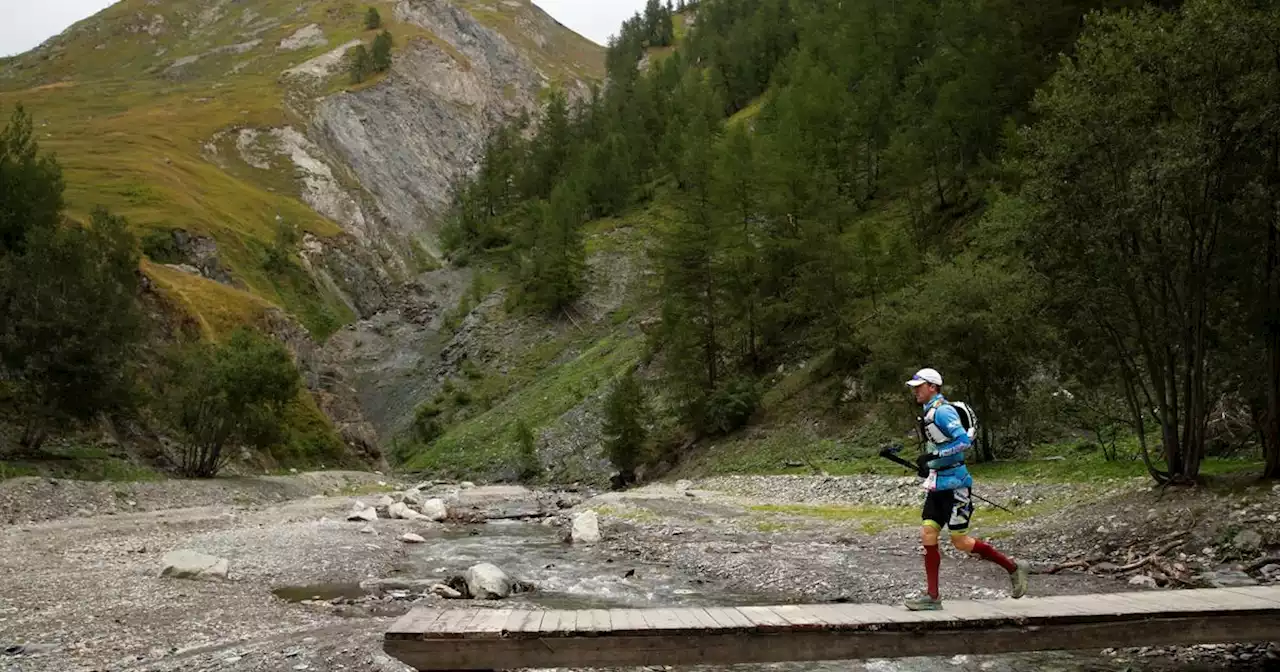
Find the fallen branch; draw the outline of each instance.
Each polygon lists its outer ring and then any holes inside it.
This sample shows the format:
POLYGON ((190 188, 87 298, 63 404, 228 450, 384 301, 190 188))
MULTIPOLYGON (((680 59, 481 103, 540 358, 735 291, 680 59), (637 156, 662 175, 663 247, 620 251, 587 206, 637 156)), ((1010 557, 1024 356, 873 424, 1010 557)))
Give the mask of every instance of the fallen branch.
POLYGON ((1177 540, 1167 544, 1148 556, 1120 567, 1118 572, 1122 573, 1140 569, 1171 550, 1185 544, 1184 540, 1177 540))
POLYGON ((1087 569, 1090 565, 1089 561, 1085 560, 1077 560, 1059 564, 1046 570, 1044 573, 1052 575, 1070 569, 1087 569))
POLYGON ((1272 556, 1267 556, 1258 559, 1246 567, 1246 572, 1252 573, 1259 571, 1268 564, 1280 564, 1280 557, 1272 556))

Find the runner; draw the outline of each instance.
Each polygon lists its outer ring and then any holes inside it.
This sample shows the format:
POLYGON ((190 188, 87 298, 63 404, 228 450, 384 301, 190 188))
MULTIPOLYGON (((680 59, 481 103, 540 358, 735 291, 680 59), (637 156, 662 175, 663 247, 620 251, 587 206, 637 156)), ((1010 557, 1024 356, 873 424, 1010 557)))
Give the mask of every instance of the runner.
POLYGON ((938 371, 926 368, 918 372, 907 384, 913 389, 915 400, 923 406, 922 430, 928 449, 917 460, 919 474, 926 479, 922 487, 927 491, 923 508, 921 536, 925 551, 925 565, 927 580, 927 593, 921 597, 908 600, 905 606, 912 610, 937 610, 942 608, 938 582, 941 555, 938 547, 941 529, 948 527, 953 547, 999 565, 1010 574, 1013 598, 1021 598, 1027 592, 1027 570, 1025 564, 1009 559, 986 542, 967 536, 973 509, 971 490, 973 480, 965 465, 964 452, 973 443, 956 409, 942 394, 942 377, 938 371))

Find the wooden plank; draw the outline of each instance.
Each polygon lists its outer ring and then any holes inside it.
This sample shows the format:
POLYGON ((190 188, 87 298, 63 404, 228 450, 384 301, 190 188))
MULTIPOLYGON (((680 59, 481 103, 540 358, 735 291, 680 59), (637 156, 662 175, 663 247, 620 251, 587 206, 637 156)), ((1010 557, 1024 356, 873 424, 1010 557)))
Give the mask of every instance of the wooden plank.
POLYGON ((600 609, 594 609, 589 612, 590 618, 588 632, 600 634, 600 633, 609 633, 612 629, 610 614, 608 610, 600 609))
POLYGON ((709 608, 705 610, 707 614, 717 621, 723 628, 733 631, 746 631, 753 629, 753 623, 735 608, 709 608))
POLYGON ((384 649, 423 670, 480 670, 539 667, 616 667, 758 663, 978 653, 1007 653, 1036 650, 1262 641, 1280 640, 1280 587, 1140 592, 991 601, 947 601, 942 611, 911 612, 897 605, 791 605, 763 607, 561 611, 415 608, 391 625, 384 637, 384 649))
POLYGON ((504 626, 514 611, 510 609, 495 609, 493 610, 485 610, 462 629, 461 633, 467 638, 485 638, 492 639, 501 637, 504 626))
POLYGON ((638 614, 635 610, 629 609, 610 609, 609 613, 611 625, 611 631, 616 635, 642 633, 647 629, 642 619, 638 618, 638 614))
POLYGON ((471 610, 454 609, 443 615, 433 626, 432 637, 446 639, 462 639, 466 628, 473 620, 485 616, 485 611, 471 610))
POLYGON ((790 622, 792 629, 812 631, 825 629, 826 623, 821 621, 816 622, 804 616, 802 607, 794 605, 785 605, 769 607, 774 613, 790 622))
POLYGON ((775 613, 767 607, 749 606, 743 606, 735 609, 750 621, 755 629, 764 632, 777 632, 790 625, 789 621, 775 613))
POLYGON ((530 610, 523 613, 523 618, 513 624, 508 630, 509 634, 513 636, 522 636, 540 632, 542 622, 548 611, 542 610, 530 610))
POLYGON ((576 622, 576 617, 573 613, 559 610, 551 610, 545 614, 540 626, 540 631, 544 634, 550 636, 560 636, 572 629, 576 622))
POLYGON ((699 627, 710 632, 720 632, 731 628, 733 626, 724 626, 712 616, 708 612, 707 608, 696 607, 685 609, 685 615, 689 616, 697 623, 699 627))
POLYGON ((426 633, 431 632, 433 624, 448 612, 445 610, 416 607, 402 617, 396 620, 386 633, 387 638, 422 638, 426 633))
POLYGON ((1048 626, 975 629, 962 622, 933 622, 927 637, 915 631, 820 632, 804 631, 766 635, 687 635, 655 633, 639 637, 566 637, 549 646, 538 640, 387 640, 384 645, 388 653, 420 670, 482 670, 528 668, 623 667, 653 665, 727 665, 756 663, 1008 653, 1025 651, 1272 640, 1280 636, 1280 609, 1260 617, 1249 613, 1227 614, 1211 618, 1145 618, 1126 615, 1123 628, 1108 622, 1048 626))
POLYGON ((650 629, 657 631, 669 631, 673 632, 687 629, 687 625, 677 617, 674 609, 654 609, 641 612, 642 617, 650 629))

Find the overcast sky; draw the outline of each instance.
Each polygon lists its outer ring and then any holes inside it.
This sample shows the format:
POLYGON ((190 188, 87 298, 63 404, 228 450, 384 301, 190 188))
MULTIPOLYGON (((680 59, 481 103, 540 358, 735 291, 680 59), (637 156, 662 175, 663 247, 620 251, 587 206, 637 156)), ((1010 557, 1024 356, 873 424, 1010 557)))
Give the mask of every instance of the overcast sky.
MULTIPOLYGON (((92 15, 113 3, 113 0, 0 0, 0 16, 4 16, 4 21, 0 23, 0 56, 17 54, 33 48, 49 38, 60 33, 75 22, 92 15)), ((538 5, 568 27, 601 44, 620 27, 623 20, 633 14, 644 5, 644 0, 534 0, 538 5)))

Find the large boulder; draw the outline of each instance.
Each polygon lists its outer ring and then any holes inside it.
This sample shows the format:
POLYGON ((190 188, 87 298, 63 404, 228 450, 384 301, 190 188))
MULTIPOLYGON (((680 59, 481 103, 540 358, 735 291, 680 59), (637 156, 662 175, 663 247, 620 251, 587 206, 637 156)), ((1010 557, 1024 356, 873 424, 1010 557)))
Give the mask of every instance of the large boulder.
POLYGON ((470 567, 463 575, 468 593, 473 599, 502 599, 507 597, 511 594, 512 580, 501 568, 489 563, 483 563, 470 567))
POLYGON ((586 544, 598 543, 601 539, 598 521, 598 514, 594 511, 586 511, 575 514, 572 519, 571 539, 573 543, 586 544))
POLYGON ((444 501, 438 498, 434 498, 424 502, 420 509, 422 513, 429 520, 436 522, 443 522, 448 516, 448 508, 444 501))
POLYGON ((162 557, 162 569, 159 576, 183 579, 227 579, 229 574, 229 561, 224 559, 189 550, 180 550, 167 553, 162 557))

